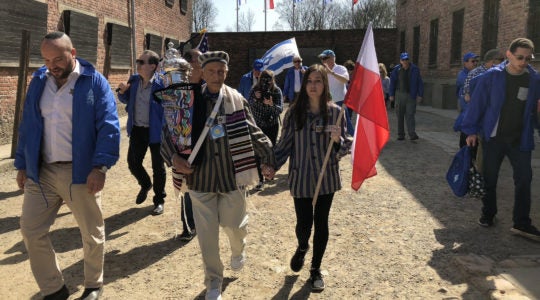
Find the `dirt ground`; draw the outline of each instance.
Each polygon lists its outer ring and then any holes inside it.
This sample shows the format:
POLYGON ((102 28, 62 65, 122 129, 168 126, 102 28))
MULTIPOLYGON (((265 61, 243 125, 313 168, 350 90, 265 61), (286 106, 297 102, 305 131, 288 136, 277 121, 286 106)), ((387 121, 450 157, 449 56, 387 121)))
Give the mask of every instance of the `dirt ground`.
MULTIPOLYGON (((482 255, 497 261, 513 256, 540 253, 540 244, 510 235, 513 189, 508 163, 504 164, 500 180, 499 199, 499 213, 496 227, 486 229, 476 225, 481 203, 476 199, 454 197, 443 178, 452 156, 437 137, 450 135, 452 120, 421 111, 417 115, 419 141, 397 141, 394 131, 377 164, 378 175, 366 181, 357 193, 350 188, 351 168, 348 155, 341 161, 342 175, 345 186, 335 197, 330 217, 330 237, 322 268, 327 286, 323 293, 310 293, 308 268, 311 250, 306 259, 307 267, 297 274, 290 270, 289 261, 296 247, 294 232, 295 221, 293 203, 286 186, 286 166, 278 173, 275 180, 263 191, 249 196, 249 231, 247 249, 248 262, 241 272, 233 273, 229 266, 230 252, 226 235, 221 234, 221 252, 225 268, 224 299, 487 299, 487 292, 476 289, 454 263, 455 257, 468 254, 482 255)), ((181 232, 179 203, 173 196, 172 184, 167 184, 168 195, 163 216, 150 216, 152 205, 150 199, 138 206, 134 203, 138 188, 136 181, 129 173, 126 162, 127 139, 123 133, 120 162, 109 171, 103 195, 103 209, 106 219, 107 242, 106 246, 104 299, 203 299, 205 292, 201 257, 197 239, 184 244, 174 237, 181 232)), ((0 173, 0 299, 40 299, 38 288, 31 273, 27 255, 18 230, 22 196, 15 183, 15 171, 0 173)), ((68 287, 74 299, 82 294, 83 270, 80 235, 70 211, 64 205, 51 231, 51 237, 68 287)), ((533 221, 540 226, 540 205, 537 200, 540 192, 536 186, 533 190, 533 221)), ((394 127, 394 116, 390 113, 390 125, 394 127)), ((144 164, 150 169, 149 155, 144 164)))

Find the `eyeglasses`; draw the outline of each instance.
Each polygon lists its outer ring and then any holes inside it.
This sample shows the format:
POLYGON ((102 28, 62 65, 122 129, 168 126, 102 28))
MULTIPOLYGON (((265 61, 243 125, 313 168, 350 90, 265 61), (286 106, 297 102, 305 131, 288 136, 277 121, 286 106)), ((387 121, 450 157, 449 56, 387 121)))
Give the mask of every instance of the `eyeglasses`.
POLYGON ((326 60, 330 57, 321 57, 321 60, 326 60))
POLYGON ((526 62, 530 62, 530 61, 535 58, 534 57, 533 55, 528 56, 518 55, 514 55, 512 52, 512 54, 516 59, 520 61, 525 60, 526 62))
POLYGON ((138 59, 136 60, 136 64, 140 65, 144 65, 147 64, 144 60, 138 59))
POLYGON ((300 63, 303 61, 301 60, 296 60, 292 62, 296 63, 300 63))

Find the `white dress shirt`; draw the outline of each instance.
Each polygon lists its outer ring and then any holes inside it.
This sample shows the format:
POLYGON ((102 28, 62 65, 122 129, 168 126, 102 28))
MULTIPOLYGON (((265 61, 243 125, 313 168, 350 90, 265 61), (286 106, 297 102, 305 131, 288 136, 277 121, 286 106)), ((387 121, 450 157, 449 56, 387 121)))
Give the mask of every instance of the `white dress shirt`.
POLYGON ((72 161, 72 117, 73 95, 75 84, 83 69, 77 60, 75 68, 70 74, 65 84, 58 89, 55 78, 47 72, 47 80, 40 101, 41 113, 44 120, 44 129, 42 143, 42 155, 45 162, 49 163, 61 161, 72 161))

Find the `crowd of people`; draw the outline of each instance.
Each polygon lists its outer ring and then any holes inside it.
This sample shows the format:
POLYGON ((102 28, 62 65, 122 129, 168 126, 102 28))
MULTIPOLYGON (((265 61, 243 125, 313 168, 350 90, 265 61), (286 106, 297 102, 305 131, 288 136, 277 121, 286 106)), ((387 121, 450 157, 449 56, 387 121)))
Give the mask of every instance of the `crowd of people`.
MULTIPOLYGON (((152 188, 154 193, 152 215, 164 214, 166 166, 171 166, 174 174, 181 174, 187 187, 182 204, 182 241, 188 241, 197 236, 205 272, 206 299, 221 299, 224 271, 219 246, 220 227, 228 237, 230 246, 230 269, 236 272, 242 269, 247 259, 246 242, 248 220, 246 188, 254 186, 255 191, 262 191, 266 182, 288 161, 288 185, 295 207, 297 248, 291 250, 290 269, 296 273, 302 270, 307 252, 312 249, 309 281, 312 291, 319 292, 326 289, 321 267, 329 236, 329 215, 335 193, 342 188, 339 162, 348 140, 354 133, 350 113, 343 103, 354 66, 352 61, 337 65, 335 51, 328 49, 319 54, 320 63, 305 68, 299 55, 292 58, 293 66, 287 72, 282 93, 272 71, 264 69, 263 60, 253 61, 252 70, 243 76, 237 90, 225 84, 229 69, 229 54, 222 51, 200 52, 194 48, 183 55, 190 66, 188 82, 198 96, 194 98, 191 141, 202 141, 193 161, 170 145, 172 141, 164 129, 164 109, 153 93, 165 87, 159 71, 159 54, 149 50, 143 51, 136 61, 138 72, 116 88, 118 100, 126 105, 129 145, 127 159, 129 170, 140 186, 134 203, 143 204, 152 188), (326 151, 330 154, 318 196, 314 178, 320 175, 326 151), (148 148, 151 155, 153 177, 149 176, 142 163, 148 148), (339 118, 342 107, 346 109, 344 118, 339 118)), ((106 79, 90 64, 77 56, 70 38, 62 32, 51 32, 42 39, 41 50, 45 65, 34 74, 27 95, 16 154, 17 184, 25 192, 21 218, 21 231, 35 279, 45 299, 68 299, 69 293, 48 234, 61 205, 65 203, 72 212, 81 232, 84 252, 84 291, 79 299, 99 299, 103 292, 103 274, 105 234, 100 192, 104 187, 107 171, 119 160, 120 128, 115 97, 106 79)), ((458 75, 456 95, 461 105, 461 112, 455 126, 462 135, 459 146, 475 146, 481 141, 486 192, 479 224, 485 227, 494 226, 497 211, 496 190, 499 168, 506 155, 514 168, 515 200, 512 232, 540 241, 540 232, 533 226, 529 216, 531 203, 531 152, 534 147, 533 131, 537 124, 537 101, 540 97, 540 78, 529 63, 535 48, 529 39, 514 40, 506 52, 495 49, 486 52, 483 63, 475 69, 479 56, 471 52, 463 55, 464 68, 458 75)), ((405 140, 405 124, 409 140, 418 140, 415 124, 416 105, 423 100, 424 88, 419 68, 410 61, 408 52, 399 55, 400 63, 388 72, 384 64, 378 64, 387 109, 396 108, 398 141, 405 140)))

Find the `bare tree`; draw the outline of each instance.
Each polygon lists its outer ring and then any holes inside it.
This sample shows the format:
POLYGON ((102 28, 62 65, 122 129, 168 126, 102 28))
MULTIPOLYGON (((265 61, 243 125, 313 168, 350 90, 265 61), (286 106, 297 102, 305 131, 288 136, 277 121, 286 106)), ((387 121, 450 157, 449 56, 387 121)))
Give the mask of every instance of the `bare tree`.
POLYGON ((217 9, 214 5, 211 0, 193 0, 193 32, 197 32, 205 28, 212 31, 215 26, 215 20, 218 14, 217 9))
POLYGON ((251 32, 255 23, 255 14, 252 9, 250 9, 245 13, 243 12, 239 14, 238 26, 240 32, 251 32))
POLYGON ((281 5, 276 7, 276 12, 280 15, 280 19, 291 28, 295 30, 312 30, 335 29, 365 28, 371 20, 375 28, 386 28, 395 26, 395 0, 361 0, 354 8, 354 14, 351 8, 351 2, 345 3, 332 2, 321 0, 305 0, 294 4, 293 0, 287 4, 281 5))

